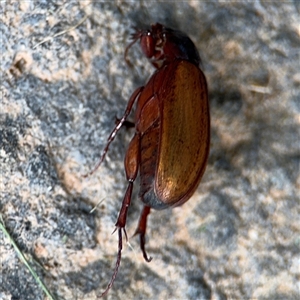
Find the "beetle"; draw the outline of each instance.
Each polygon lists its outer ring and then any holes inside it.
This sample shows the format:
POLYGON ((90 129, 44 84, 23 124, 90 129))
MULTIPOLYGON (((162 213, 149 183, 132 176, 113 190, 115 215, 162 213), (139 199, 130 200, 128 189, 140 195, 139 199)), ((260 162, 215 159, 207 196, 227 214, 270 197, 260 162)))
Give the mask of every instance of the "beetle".
POLYGON ((112 286, 116 278, 121 260, 122 246, 122 231, 127 241, 127 234, 125 228, 128 209, 131 201, 133 185, 139 172, 140 180, 140 186, 139 197, 144 204, 135 234, 140 237, 140 246, 144 259, 149 263, 152 258, 147 255, 145 248, 145 239, 147 219, 151 209, 161 210, 182 205, 192 196, 199 184, 205 170, 209 153, 210 135, 210 121, 207 86, 205 77, 199 66, 200 62, 199 54, 194 44, 188 36, 180 31, 171 29, 157 23, 145 30, 137 29, 131 37, 132 41, 125 50, 125 61, 130 47, 139 40, 143 54, 148 58, 156 70, 145 86, 137 88, 129 99, 125 112, 112 131, 99 161, 95 167, 89 174, 93 173, 103 161, 110 145, 120 128, 125 124, 134 104, 136 103, 134 122, 135 132, 127 150, 124 163, 128 185, 117 220, 114 232, 118 230, 118 252, 115 268, 109 284, 100 297, 105 296, 112 286))

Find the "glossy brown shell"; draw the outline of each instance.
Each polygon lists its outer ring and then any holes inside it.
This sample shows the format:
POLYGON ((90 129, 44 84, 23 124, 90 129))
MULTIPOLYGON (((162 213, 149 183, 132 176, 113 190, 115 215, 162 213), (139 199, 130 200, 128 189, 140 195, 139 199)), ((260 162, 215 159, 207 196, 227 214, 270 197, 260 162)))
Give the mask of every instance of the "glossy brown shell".
POLYGON ((140 197, 145 204, 156 209, 162 209, 172 206, 181 205, 189 199, 197 187, 200 181, 205 169, 209 151, 210 135, 210 125, 207 87, 205 77, 201 70, 196 66, 184 60, 177 60, 157 71, 152 77, 139 97, 136 115, 136 128, 141 136, 141 143, 140 148, 141 152, 140 171, 141 184, 140 197))

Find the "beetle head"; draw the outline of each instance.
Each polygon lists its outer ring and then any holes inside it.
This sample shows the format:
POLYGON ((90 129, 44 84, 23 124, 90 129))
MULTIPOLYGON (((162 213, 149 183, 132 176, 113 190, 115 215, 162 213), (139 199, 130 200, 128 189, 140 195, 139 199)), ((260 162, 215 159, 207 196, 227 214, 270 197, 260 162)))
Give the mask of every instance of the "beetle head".
POLYGON ((127 47, 125 51, 125 59, 128 63, 127 57, 127 53, 129 49, 136 41, 140 40, 140 45, 142 50, 144 54, 151 62, 155 67, 159 69, 164 66, 176 60, 187 60, 199 67, 200 61, 199 54, 194 44, 187 35, 179 31, 164 27, 162 24, 157 23, 152 25, 151 24, 151 29, 144 30, 136 29, 135 33, 132 34, 132 41, 127 47))

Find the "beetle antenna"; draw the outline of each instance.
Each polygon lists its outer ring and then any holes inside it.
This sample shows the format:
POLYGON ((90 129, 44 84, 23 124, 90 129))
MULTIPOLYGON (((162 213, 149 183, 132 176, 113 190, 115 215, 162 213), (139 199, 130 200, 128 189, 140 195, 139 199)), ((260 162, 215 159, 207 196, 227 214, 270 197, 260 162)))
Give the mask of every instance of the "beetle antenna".
POLYGON ((116 278, 120 264, 121 260, 122 248, 122 229, 123 229, 126 236, 127 236, 126 232, 124 228, 118 228, 119 243, 118 250, 117 259, 114 271, 110 281, 104 292, 99 296, 96 298, 101 298, 107 295, 107 294, 111 288, 116 278))
POLYGON ((137 41, 142 35, 142 30, 140 30, 135 27, 134 30, 135 28, 135 33, 131 34, 131 37, 132 41, 126 48, 124 54, 124 58, 127 64, 131 67, 132 67, 132 65, 130 61, 128 60, 127 55, 128 51, 137 41))

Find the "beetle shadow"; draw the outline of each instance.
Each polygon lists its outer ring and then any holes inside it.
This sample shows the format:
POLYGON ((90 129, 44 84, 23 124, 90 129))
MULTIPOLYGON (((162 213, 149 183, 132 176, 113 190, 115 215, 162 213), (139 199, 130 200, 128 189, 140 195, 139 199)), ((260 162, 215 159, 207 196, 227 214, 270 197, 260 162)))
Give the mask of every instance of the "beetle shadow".
MULTIPOLYGON (((239 114, 242 109, 243 105, 243 101, 241 93, 237 90, 231 89, 233 90, 222 90, 224 91, 216 90, 218 91, 213 90, 209 92, 210 108, 211 120, 216 115, 221 114, 225 116, 229 119, 234 117, 239 114)), ((242 145, 238 142, 236 146, 229 149, 221 143, 221 137, 219 134, 217 129, 212 126, 211 129, 211 142, 214 146, 211 146, 209 160, 209 164, 214 166, 217 171, 223 170, 224 171, 235 171, 237 176, 241 173, 234 167, 232 163, 232 157, 236 151, 241 148, 242 145)))

